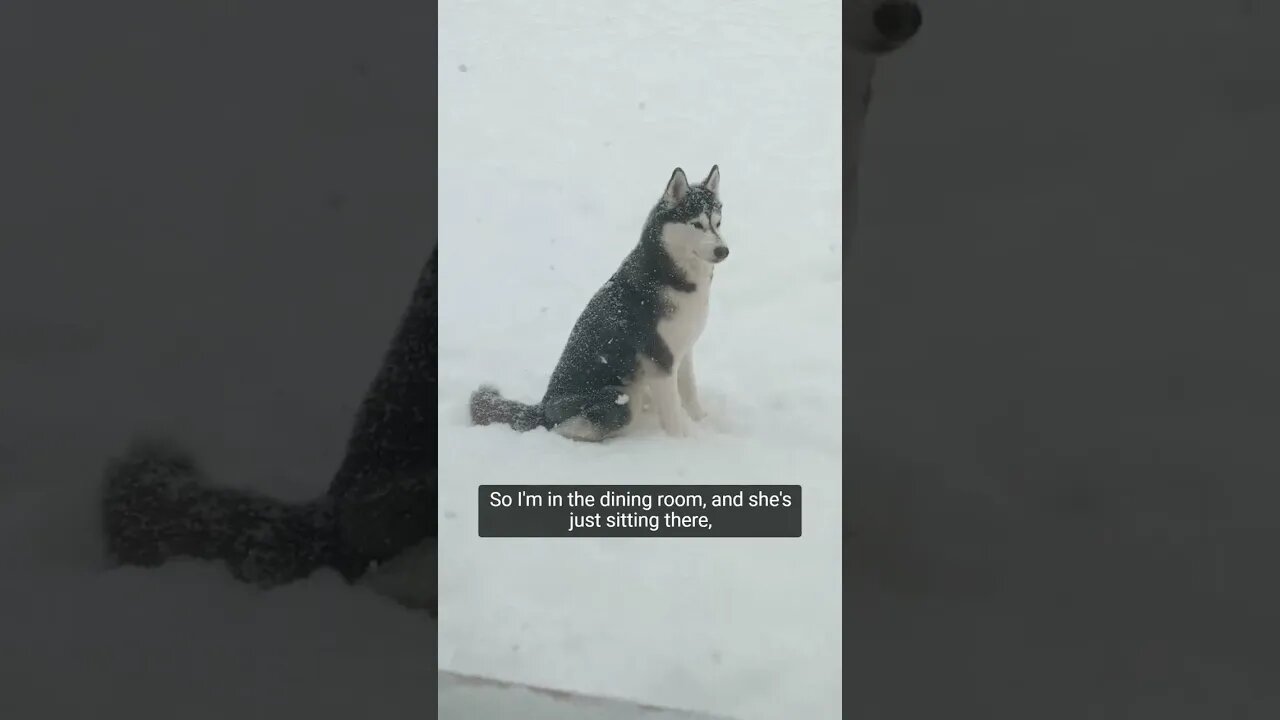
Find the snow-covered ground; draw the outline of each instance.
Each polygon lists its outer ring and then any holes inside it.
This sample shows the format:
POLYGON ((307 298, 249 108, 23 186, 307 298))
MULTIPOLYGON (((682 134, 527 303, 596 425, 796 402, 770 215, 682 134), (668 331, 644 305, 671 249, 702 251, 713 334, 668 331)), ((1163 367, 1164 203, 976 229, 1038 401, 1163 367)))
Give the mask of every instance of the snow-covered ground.
POLYGON ((457 718, 461 720, 472 718, 527 720, 726 720, 706 714, 675 710, 609 698, 593 697, 540 688, 536 689, 505 682, 471 676, 462 676, 443 671, 439 673, 438 705, 439 717, 444 719, 457 718))
POLYGON ((658 2, 640 12, 607 3, 442 3, 440 9, 440 503, 440 666, 447 669, 754 719, 840 716, 841 221, 839 3, 824 0, 792 3, 658 2), (597 446, 568 442, 552 433, 467 426, 466 398, 481 382, 493 382, 512 398, 538 400, 579 311, 638 240, 640 227, 676 165, 698 180, 719 163, 729 259, 717 269, 710 321, 697 349, 700 389, 710 414, 698 437, 674 441, 654 431, 597 446), (483 539, 476 536, 477 484, 518 482, 557 484, 740 484, 794 482, 804 486, 804 531, 800 539, 483 539))

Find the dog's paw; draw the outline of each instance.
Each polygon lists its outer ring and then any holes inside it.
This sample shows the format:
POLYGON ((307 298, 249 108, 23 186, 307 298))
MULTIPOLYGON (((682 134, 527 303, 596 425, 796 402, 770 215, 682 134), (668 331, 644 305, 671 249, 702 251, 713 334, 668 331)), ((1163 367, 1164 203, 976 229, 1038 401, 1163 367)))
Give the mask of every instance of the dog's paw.
POLYGON ((697 402, 685 405, 685 409, 690 419, 695 422, 699 422, 706 418, 708 414, 697 402))
POLYGON ((668 417, 660 418, 660 424, 664 432, 669 436, 675 438, 683 438, 688 437, 693 434, 692 422, 682 413, 677 412, 668 417))
POLYGON ((676 423, 667 431, 669 436, 676 438, 688 438, 695 434, 690 422, 685 421, 676 423))

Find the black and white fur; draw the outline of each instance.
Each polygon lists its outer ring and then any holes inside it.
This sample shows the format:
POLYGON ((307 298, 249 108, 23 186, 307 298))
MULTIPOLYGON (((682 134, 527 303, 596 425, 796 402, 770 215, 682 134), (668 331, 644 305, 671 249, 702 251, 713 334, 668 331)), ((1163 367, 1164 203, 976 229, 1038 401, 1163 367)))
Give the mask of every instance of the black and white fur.
POLYGON ((504 398, 495 387, 483 386, 471 396, 470 413, 474 424, 504 423, 521 432, 543 427, 575 440, 600 441, 621 434, 634 421, 638 404, 647 399, 655 411, 662 430, 674 437, 688 436, 694 422, 707 416, 698 398, 692 352, 706 325, 714 266, 726 258, 729 250, 720 231, 722 204, 719 195, 720 170, 715 165, 700 184, 690 185, 682 169, 675 168, 660 199, 648 215, 638 244, 589 302, 575 324, 542 400, 533 406, 504 398))

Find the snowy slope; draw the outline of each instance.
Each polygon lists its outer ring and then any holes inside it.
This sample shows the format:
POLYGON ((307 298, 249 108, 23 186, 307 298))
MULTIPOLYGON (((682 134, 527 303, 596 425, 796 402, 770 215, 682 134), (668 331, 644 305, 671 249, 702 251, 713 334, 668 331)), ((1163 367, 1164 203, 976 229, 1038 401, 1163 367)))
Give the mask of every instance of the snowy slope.
POLYGON ((457 675, 439 671, 438 707, 441 718, 479 718, 533 720, 724 720, 716 717, 597 697, 588 697, 551 690, 531 688, 508 683, 457 675))
POLYGON ((439 657, 442 668, 748 718, 837 717, 840 711, 840 184, 839 3, 813 1, 789 4, 744 3, 729 14, 717 3, 659 2, 637 9, 603 3, 554 3, 534 13, 526 2, 444 3, 440 11, 440 426, 441 528, 439 657), (731 258, 717 270, 710 321, 698 349, 699 384, 711 416, 699 437, 677 442, 652 431, 597 447, 568 442, 543 430, 519 436, 506 428, 468 428, 465 407, 469 393, 485 381, 526 402, 538 400, 576 315, 638 239, 642 223, 676 165, 699 179, 718 162, 731 258), (479 539, 476 527, 476 484, 499 482, 590 484, 798 482, 804 486, 804 536, 799 539, 479 539))

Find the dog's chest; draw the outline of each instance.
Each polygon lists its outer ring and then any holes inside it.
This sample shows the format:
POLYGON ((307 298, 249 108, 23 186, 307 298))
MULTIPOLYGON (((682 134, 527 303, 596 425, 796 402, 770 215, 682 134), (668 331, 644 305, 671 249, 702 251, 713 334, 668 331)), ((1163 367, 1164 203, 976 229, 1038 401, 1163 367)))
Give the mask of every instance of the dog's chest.
POLYGON ((692 347, 704 330, 709 312, 709 287, 710 283, 709 278, 698 283, 696 289, 691 292, 683 292, 668 288, 664 290, 663 297, 666 311, 659 321, 657 327, 658 333, 676 359, 683 357, 692 347))

